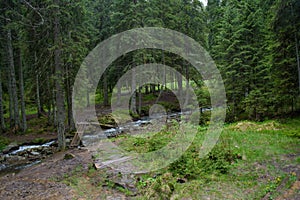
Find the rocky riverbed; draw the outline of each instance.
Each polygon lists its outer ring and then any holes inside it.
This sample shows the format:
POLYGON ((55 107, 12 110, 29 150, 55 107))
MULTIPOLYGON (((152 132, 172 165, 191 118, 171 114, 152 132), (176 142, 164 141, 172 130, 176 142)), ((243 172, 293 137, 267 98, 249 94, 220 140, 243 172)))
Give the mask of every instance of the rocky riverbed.
MULTIPOLYGON (((57 152, 46 158, 39 164, 25 168, 17 173, 16 172, 4 175, 0 179, 0 195, 1 199, 5 200, 26 199, 31 200, 52 199, 56 200, 67 199, 76 199, 74 192, 71 188, 64 184, 55 180, 69 173, 73 170, 79 165, 83 166, 82 170, 87 170, 89 165, 92 161, 87 150, 73 149, 66 152, 57 152), (65 159, 65 155, 69 153, 75 156, 71 159, 65 159)), ((49 150, 41 147, 39 153, 43 155, 49 150)), ((37 152, 37 149, 32 149, 31 152, 37 152)), ((30 154, 29 152, 26 153, 30 154)))
POLYGON ((16 143, 12 143, 8 146, 4 150, 0 155, 0 175, 3 175, 9 173, 17 172, 22 169, 33 165, 41 162, 41 160, 46 158, 53 154, 57 150, 57 146, 56 142, 54 140, 41 144, 31 144, 17 145, 16 143))

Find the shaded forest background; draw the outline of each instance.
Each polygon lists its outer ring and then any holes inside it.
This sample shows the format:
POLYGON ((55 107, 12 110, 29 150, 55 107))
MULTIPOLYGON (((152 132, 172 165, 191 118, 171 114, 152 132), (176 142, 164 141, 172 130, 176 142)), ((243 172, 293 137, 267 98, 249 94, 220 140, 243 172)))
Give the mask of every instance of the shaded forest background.
MULTIPOLYGON (((226 87, 228 109, 227 114, 227 121, 234 121, 242 119, 262 120, 296 111, 299 107, 300 75, 299 50, 300 28, 300 0, 209 0, 206 8, 199 1, 185 0, 96 0, 92 1, 86 0, 0 0, 0 7, 0 54, 0 132, 14 131, 27 132, 26 116, 38 113, 38 116, 46 116, 49 123, 57 128, 60 148, 65 148, 64 136, 66 130, 71 130, 75 128, 72 118, 72 86, 77 72, 83 60, 96 45, 114 34, 134 28, 147 27, 162 27, 172 29, 183 33, 193 38, 209 51, 221 73, 226 87)), ((139 50, 122 56, 111 65, 99 83, 97 104, 109 105, 109 97, 119 77, 134 66, 147 63, 162 63, 173 67, 184 75, 189 80, 203 89, 197 92, 200 107, 209 107, 209 95, 203 86, 200 74, 195 73, 191 65, 172 53, 155 50, 139 50)), ((175 77, 178 89, 182 86, 182 81, 175 77)), ((151 89, 158 90, 158 86, 151 89)))

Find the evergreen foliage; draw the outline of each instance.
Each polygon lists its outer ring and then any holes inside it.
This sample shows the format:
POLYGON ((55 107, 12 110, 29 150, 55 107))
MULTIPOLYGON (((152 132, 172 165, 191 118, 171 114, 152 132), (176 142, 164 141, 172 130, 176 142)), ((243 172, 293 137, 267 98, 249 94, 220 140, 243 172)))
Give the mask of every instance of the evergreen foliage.
MULTIPOLYGON (((0 1, 0 46, 1 50, 0 67, 0 114, 1 130, 12 129, 26 131, 26 118, 23 111, 33 107, 37 112, 39 116, 44 115, 48 116, 49 124, 58 125, 58 113, 63 112, 61 122, 67 122, 67 130, 74 130, 74 123, 72 117, 72 87, 77 72, 84 58, 97 44, 113 35, 133 28, 150 27, 162 27, 172 29, 183 33, 193 38, 209 51, 221 72, 225 84, 228 102, 228 122, 243 118, 260 120, 294 111, 299 108, 300 74, 299 52, 300 28, 300 2, 296 0, 209 0, 205 8, 200 1, 184 0, 112 0, 98 0, 94 1, 82 0, 70 1, 40 0, 34 1, 24 0, 0 1), (63 107, 58 107, 57 97, 58 93, 62 93, 63 107), (62 90, 57 90, 57 83, 62 86, 62 90)), ((103 96, 100 103, 109 104, 109 95, 120 77, 128 70, 138 65, 155 62, 169 65, 185 75, 188 80, 198 85, 199 102, 200 106, 208 106, 209 98, 201 77, 188 63, 178 56, 171 53, 158 50, 146 49, 128 53, 115 61, 103 76, 103 80, 99 84, 98 92, 103 96)), ((165 75, 175 80, 171 87, 182 87, 182 81, 171 75, 165 75)), ((140 91, 154 92, 160 87, 154 86, 148 86, 140 91)), ((87 105, 89 105, 89 96, 87 96, 87 105)))

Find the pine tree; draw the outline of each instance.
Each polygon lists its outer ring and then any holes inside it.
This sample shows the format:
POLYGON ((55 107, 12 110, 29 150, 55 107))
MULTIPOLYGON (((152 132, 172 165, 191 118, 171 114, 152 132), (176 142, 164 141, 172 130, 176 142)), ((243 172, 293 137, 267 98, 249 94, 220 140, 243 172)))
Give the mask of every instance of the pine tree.
POLYGON ((282 111, 289 111, 294 109, 296 98, 299 93, 299 84, 300 74, 298 77, 299 71, 299 64, 297 61, 299 57, 299 52, 296 50, 299 49, 299 44, 298 39, 300 35, 299 32, 300 25, 299 21, 300 17, 300 5, 299 1, 293 0, 289 0, 287 1, 278 1, 275 6, 276 13, 273 18, 273 29, 275 36, 274 41, 276 45, 273 46, 273 55, 272 72, 276 90, 274 90, 276 97, 277 102, 276 107, 282 109, 282 111))

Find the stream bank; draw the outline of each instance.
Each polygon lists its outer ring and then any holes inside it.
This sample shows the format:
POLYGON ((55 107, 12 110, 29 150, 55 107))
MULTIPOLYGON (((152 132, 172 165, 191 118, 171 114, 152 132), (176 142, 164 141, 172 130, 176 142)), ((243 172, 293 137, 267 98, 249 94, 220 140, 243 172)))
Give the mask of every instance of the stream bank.
POLYGON ((42 144, 38 144, 34 143, 33 144, 27 143, 20 145, 15 144, 17 143, 12 143, 6 147, 0 155, 0 176, 7 175, 5 174, 12 173, 16 173, 25 168, 27 168, 39 163, 44 159, 50 156, 55 152, 57 151, 57 144, 55 140, 51 140, 42 144))

